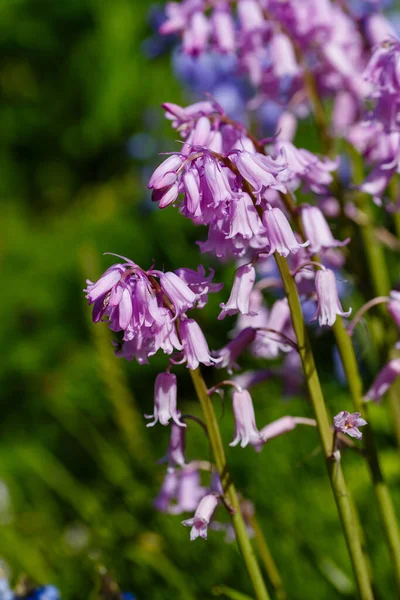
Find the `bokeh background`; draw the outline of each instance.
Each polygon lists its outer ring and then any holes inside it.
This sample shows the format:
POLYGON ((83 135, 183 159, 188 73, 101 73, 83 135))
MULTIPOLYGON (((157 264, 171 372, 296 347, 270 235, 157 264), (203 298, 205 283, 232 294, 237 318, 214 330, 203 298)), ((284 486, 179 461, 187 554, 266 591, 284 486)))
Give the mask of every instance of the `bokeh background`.
MULTIPOLYGON (((82 292, 86 277, 94 280, 113 262, 107 251, 129 256, 145 268, 155 261, 159 268, 196 267, 199 262, 217 269, 216 279, 230 284, 234 267, 213 265, 211 257, 200 256, 195 241, 205 237, 173 209, 158 211, 151 204, 145 182, 158 161, 158 152, 173 150, 176 137, 163 118, 162 101, 186 103, 194 96, 176 80, 170 56, 174 40, 158 41, 154 33, 160 10, 135 0, 53 2, 49 0, 3 0, 0 7, 0 246, 1 278, 0 559, 13 582, 22 572, 39 582, 58 585, 65 600, 99 598, 98 567, 104 565, 123 589, 133 591, 139 599, 165 600, 211 598, 215 585, 224 584, 251 594, 235 544, 226 544, 223 532, 211 532, 208 541, 189 542, 189 531, 179 523, 186 517, 158 514, 153 505, 166 469, 156 461, 165 454, 169 433, 166 428, 146 429, 143 413, 152 411, 154 376, 167 365, 165 357, 157 357, 144 367, 115 358, 107 326, 94 326, 82 292)), ((253 500, 261 523, 292 600, 354 598, 351 571, 315 431, 300 429, 272 442, 258 456, 251 448, 227 450, 229 460, 240 491, 253 500)), ((365 465, 357 452, 347 452, 343 463, 366 530, 366 545, 373 559, 378 599, 393 598, 390 566, 365 465)), ((283 383, 273 378, 253 393, 259 426, 285 414, 312 416, 306 397, 283 397, 283 383)), ((400 511, 399 462, 387 410, 372 410, 386 475, 400 511)), ((209 65, 186 65, 175 56, 174 67, 199 93, 201 84, 195 81, 202 68, 212 83, 219 82, 219 96, 240 116, 240 98, 230 84, 229 65, 220 63, 210 76, 209 65)), ((331 337, 314 338, 331 412, 349 407, 348 395, 334 374, 331 337)), ((223 346, 232 323, 215 321, 219 303, 225 299, 223 292, 197 314, 212 349, 223 346)), ((187 458, 210 458, 206 437, 196 424, 189 424, 187 458)), ((186 413, 200 414, 185 367, 179 368, 180 403, 186 413)), ((225 443, 233 438, 233 421, 227 400, 226 410, 218 406, 225 443)), ((312 126, 306 122, 299 135, 313 140, 312 126)), ((214 374, 204 370, 209 384, 214 374)))

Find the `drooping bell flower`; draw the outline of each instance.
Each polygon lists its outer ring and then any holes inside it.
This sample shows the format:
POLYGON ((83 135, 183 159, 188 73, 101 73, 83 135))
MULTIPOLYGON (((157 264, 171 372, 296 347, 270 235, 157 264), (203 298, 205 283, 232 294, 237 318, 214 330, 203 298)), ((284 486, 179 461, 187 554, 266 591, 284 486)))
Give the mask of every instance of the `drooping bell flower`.
POLYGON ((229 213, 230 229, 228 239, 240 235, 245 239, 249 239, 259 234, 263 228, 261 220, 257 213, 250 196, 246 193, 242 193, 229 203, 229 213))
POLYGON ((388 39, 381 43, 374 51, 365 69, 364 74, 365 79, 376 86, 376 93, 380 94, 384 92, 391 94, 400 94, 400 42, 395 39, 388 39))
POLYGON ((352 309, 348 311, 344 311, 341 305, 338 294, 335 273, 329 269, 324 269, 317 271, 315 281, 318 305, 317 310, 312 320, 314 322, 317 318, 320 326, 326 325, 331 327, 335 323, 337 314, 344 317, 350 316, 352 309))
POLYGON ((237 7, 240 25, 242 30, 247 34, 251 32, 259 31, 265 26, 265 22, 261 7, 259 3, 255 0, 240 0, 237 7))
POLYGON ((336 432, 344 433, 359 440, 362 439, 362 432, 357 428, 369 424, 361 417, 359 412, 351 413, 347 411, 342 411, 334 417, 334 428, 336 432))
POLYGON ((201 199, 200 180, 198 172, 194 167, 186 170, 182 177, 182 181, 185 195, 184 204, 182 210, 184 215, 191 218, 195 218, 201 216, 201 199))
POLYGON ((216 50, 222 53, 233 54, 235 51, 236 46, 235 31, 235 25, 232 16, 230 12, 228 3, 220 3, 213 12, 211 20, 212 26, 214 46, 215 46, 216 50))
POLYGON ((296 238, 287 219, 282 211, 278 208, 269 206, 263 215, 263 222, 266 228, 270 246, 268 253, 269 255, 278 252, 281 256, 286 257, 291 253, 296 253, 300 248, 309 246, 310 242, 299 243, 296 238))
POLYGON ((204 52, 207 47, 208 40, 210 32, 210 26, 207 18, 202 11, 197 11, 193 13, 189 22, 186 26, 183 32, 183 50, 185 54, 196 56, 204 52))
POLYGON ((244 390, 239 391, 235 390, 233 393, 232 403, 235 420, 235 435, 233 440, 230 444, 231 447, 240 444, 242 448, 248 445, 249 443, 253 445, 258 443, 262 440, 261 435, 256 425, 254 409, 252 399, 248 391, 244 390))
POLYGON ((179 420, 180 413, 177 409, 177 385, 176 374, 166 372, 158 374, 155 381, 154 396, 154 415, 144 415, 148 419, 154 419, 154 421, 147 424, 147 427, 152 427, 158 422, 165 426, 169 424, 171 418, 179 427, 186 427, 186 424, 179 420))
POLYGON ((190 534, 190 540, 192 541, 200 537, 207 540, 207 529, 218 502, 218 497, 214 494, 208 494, 201 499, 193 518, 181 522, 185 526, 192 527, 190 534))
POLYGON ((297 77, 300 73, 300 68, 297 62, 295 53, 292 42, 288 36, 280 32, 276 32, 272 37, 269 46, 269 51, 274 70, 275 75, 280 78, 285 77, 297 77))
POLYGON ((287 164, 287 168, 279 174, 278 180, 285 185, 290 185, 291 189, 297 188, 299 182, 303 182, 309 189, 318 194, 325 193, 327 188, 333 179, 331 172, 337 169, 339 165, 339 160, 321 159, 314 154, 305 149, 296 147, 289 141, 276 140, 274 147, 277 156, 283 156, 287 164))
POLYGON ((176 331, 173 312, 165 304, 165 297, 162 293, 162 286, 158 284, 155 278, 163 279, 171 299, 176 305, 178 312, 193 306, 198 297, 175 273, 162 273, 156 270, 147 272, 131 261, 127 259, 127 263, 114 265, 103 274, 96 283, 88 281, 86 291, 89 303, 93 303, 93 319, 95 323, 106 316, 108 325, 113 332, 123 331, 123 341, 117 344, 116 355, 125 357, 128 361, 134 358, 141 364, 148 363, 148 358, 161 349, 167 354, 171 354, 174 350, 183 350, 176 331))
POLYGON ((179 328, 181 340, 183 348, 184 356, 187 362, 187 368, 193 370, 197 368, 200 363, 210 366, 221 361, 221 359, 214 358, 210 355, 210 351, 203 333, 196 320, 184 318, 180 323, 179 328))
POLYGON ((386 40, 396 38, 396 33, 389 20, 381 13, 375 13, 375 12, 367 16, 364 27, 371 47, 375 46, 382 43, 386 40))
POLYGON ((113 305, 118 306, 119 302, 124 302, 123 297, 122 299, 124 287, 119 285, 122 277, 127 272, 127 266, 132 268, 136 267, 135 263, 129 261, 129 265, 117 264, 113 265, 105 271, 98 281, 94 282, 86 280, 87 286, 85 290, 89 305, 94 304, 92 318, 95 323, 99 321, 105 313, 108 307, 111 296, 113 296, 113 305))
POLYGON ((306 205, 302 205, 301 216, 305 234, 310 243, 309 250, 313 253, 317 253, 324 249, 344 246, 350 242, 350 237, 341 242, 335 239, 334 238, 327 222, 321 210, 316 206, 306 205))
POLYGON ((179 316, 188 310, 194 307, 195 303, 199 298, 187 285, 179 276, 172 272, 164 272, 152 270, 150 274, 156 274, 159 278, 160 284, 163 290, 173 305, 175 312, 175 317, 179 316))
POLYGON ((383 367, 376 377, 365 397, 366 400, 373 400, 377 403, 379 403, 384 395, 395 381, 400 374, 400 359, 392 359, 383 367))
POLYGON ((250 295, 256 279, 256 273, 254 267, 248 264, 237 269, 231 293, 227 303, 221 303, 220 306, 222 310, 218 317, 218 321, 224 319, 227 315, 231 316, 239 312, 245 315, 249 315, 249 309, 250 295))
POLYGON ((227 170, 212 159, 206 159, 204 163, 204 177, 212 196, 213 202, 215 207, 219 205, 220 203, 231 200, 234 194, 230 186, 227 175, 227 170))
POLYGON ((235 162, 238 169, 242 177, 252 185, 256 194, 259 199, 263 190, 270 188, 280 191, 285 192, 286 190, 285 186, 277 180, 277 175, 286 168, 286 164, 280 159, 275 160, 268 156, 265 156, 259 153, 248 152, 243 150, 237 154, 235 162))

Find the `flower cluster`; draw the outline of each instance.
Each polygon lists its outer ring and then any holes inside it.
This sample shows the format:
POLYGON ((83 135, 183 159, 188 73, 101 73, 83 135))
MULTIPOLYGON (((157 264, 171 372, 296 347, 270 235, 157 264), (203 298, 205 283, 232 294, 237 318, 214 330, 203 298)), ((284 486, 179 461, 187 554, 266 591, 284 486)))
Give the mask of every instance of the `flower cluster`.
MULTIPOLYGON (((229 119, 219 106, 209 101, 203 101, 184 108, 168 103, 164 104, 166 115, 185 141, 181 152, 169 156, 154 172, 149 181, 153 199, 162 209, 178 200, 178 194, 184 195, 179 203, 180 211, 198 225, 206 225, 208 229, 208 241, 199 243, 202 252, 212 252, 219 258, 242 256, 247 252, 256 253, 269 247, 272 253, 276 248, 284 255, 296 251, 301 246, 294 237, 282 209, 278 193, 293 193, 300 185, 319 194, 324 194, 332 180, 332 172, 338 167, 338 162, 320 158, 304 149, 298 149, 290 142, 274 141, 266 155, 262 146, 248 136, 243 126, 229 119)), ((328 246, 336 246, 332 239, 328 246)))
MULTIPOLYGON (((338 317, 349 317, 352 311, 341 300, 346 288, 340 276, 350 238, 337 234, 338 217, 357 213, 357 207, 349 205, 337 169, 347 167, 338 157, 318 155, 293 143, 297 119, 307 116, 314 102, 329 95, 333 100, 332 123, 325 136, 346 137, 373 168, 359 188, 380 200, 392 176, 399 171, 400 143, 399 117, 400 79, 400 47, 384 17, 372 11, 358 21, 342 4, 323 0, 286 1, 276 0, 251 0, 225 1, 185 0, 169 3, 162 33, 181 33, 183 53, 196 57, 209 50, 235 56, 257 90, 256 103, 267 98, 281 105, 279 128, 273 138, 259 139, 242 123, 235 121, 211 96, 187 106, 164 103, 165 115, 182 140, 178 151, 167 154, 147 182, 154 202, 162 209, 175 206, 184 217, 206 230, 206 240, 197 242, 201 251, 223 261, 233 259, 237 264, 231 288, 220 303, 219 322, 236 316, 228 343, 211 351, 199 324, 188 312, 205 307, 210 293, 219 293, 223 285, 213 282, 214 271, 207 275, 203 266, 164 272, 153 268, 145 270, 127 258, 112 266, 94 283, 87 281, 86 296, 93 309, 93 321, 106 320, 111 330, 122 334, 115 354, 144 363, 159 350, 169 356, 166 368, 155 377, 153 414, 146 414, 147 427, 169 427, 169 445, 161 463, 166 463, 166 475, 154 504, 158 510, 173 515, 194 514, 182 524, 191 527, 190 539, 206 538, 208 532, 218 506, 227 506, 226 493, 212 463, 187 459, 185 452, 190 419, 206 427, 197 416, 185 414, 178 406, 178 379, 174 368, 184 363, 196 378, 200 364, 232 372, 239 369, 243 353, 248 352, 255 358, 256 368, 224 380, 202 393, 211 395, 225 386, 233 387, 231 406, 235 424, 230 446, 251 447, 259 453, 267 442, 302 425, 317 427, 315 419, 285 415, 259 429, 249 388, 278 375, 284 395, 298 393, 304 383, 303 370, 307 373, 304 338, 299 334, 299 321, 317 322, 320 327, 333 327, 338 317)), ((322 435, 331 436, 335 443, 346 435, 359 440, 363 437, 359 428, 368 424, 359 412, 340 411, 334 418, 331 433, 327 427, 322 435)), ((393 357, 377 376, 364 399, 378 402, 400 373, 400 359, 393 357)), ((400 322, 399 293, 393 292, 385 301, 397 327, 400 322)), ((341 333, 350 339, 354 326, 341 333)))
MULTIPOLYGON (((204 335, 196 321, 187 317, 186 311, 195 307, 202 307, 207 301, 207 294, 221 289, 220 285, 211 282, 213 273, 207 276, 201 266, 197 272, 190 269, 179 269, 177 273, 171 272, 163 272, 153 269, 145 271, 129 259, 125 259, 124 263, 116 264, 111 267, 95 282, 87 281, 86 296, 90 304, 93 304, 92 318, 95 323, 105 318, 113 331, 123 332, 122 342, 118 345, 116 354, 130 360, 135 357, 140 364, 147 363, 148 358, 160 350, 169 355, 175 350, 181 353, 189 368, 196 368, 200 362, 210 365, 216 362, 210 355, 204 335)), ((158 419, 158 411, 154 418, 158 419)))
POLYGON ((314 67, 321 80, 321 87, 334 91, 346 83, 359 94, 363 88, 359 73, 364 57, 362 40, 353 20, 339 7, 325 0, 308 0, 301 3, 279 1, 239 0, 236 12, 232 3, 223 1, 216 3, 210 15, 205 14, 208 3, 204 0, 185 0, 179 4, 171 2, 166 7, 167 20, 163 23, 160 30, 161 34, 182 33, 182 52, 193 55, 199 55, 210 48, 222 54, 238 53, 241 64, 248 72, 253 85, 259 87, 266 93, 274 93, 279 97, 286 97, 298 90, 302 82, 303 66, 298 56, 299 46, 310 62, 318 60, 314 67))

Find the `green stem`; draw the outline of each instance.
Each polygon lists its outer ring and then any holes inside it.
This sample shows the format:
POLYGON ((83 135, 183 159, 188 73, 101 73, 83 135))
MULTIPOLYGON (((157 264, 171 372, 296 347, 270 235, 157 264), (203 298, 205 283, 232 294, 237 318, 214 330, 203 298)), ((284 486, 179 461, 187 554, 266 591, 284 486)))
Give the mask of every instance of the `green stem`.
MULTIPOLYGON (((400 598, 400 536, 398 524, 393 504, 389 490, 385 482, 379 461, 373 429, 370 424, 363 433, 366 457, 371 474, 381 519, 388 545, 394 565, 398 594, 400 598)), ((337 320, 333 328, 355 408, 368 422, 368 406, 363 402, 362 383, 352 342, 340 318, 337 320)))
POLYGON ((275 562, 267 544, 262 530, 255 515, 250 518, 250 525, 254 532, 256 545, 260 559, 266 571, 268 578, 274 590, 275 594, 277 600, 287 600, 287 595, 284 587, 283 582, 275 562))
POLYGON ((339 461, 332 459, 333 436, 329 419, 305 324, 303 318, 301 307, 295 282, 291 274, 286 260, 275 253, 275 257, 282 279, 289 305, 294 329, 308 389, 317 422, 321 443, 330 480, 338 511, 349 552, 361 600, 370 600, 374 598, 371 586, 368 568, 363 551, 356 520, 354 516, 352 502, 344 478, 343 472, 339 461))
POLYGON ((233 508, 234 512, 231 517, 238 544, 256 595, 257 600, 269 600, 270 597, 264 583, 260 568, 258 564, 252 547, 248 535, 241 511, 238 496, 229 471, 226 459, 219 427, 218 422, 213 405, 208 394, 207 388, 198 367, 196 370, 190 370, 191 377, 202 409, 207 428, 213 455, 220 478, 226 501, 233 508))
MULTIPOLYGON (((372 425, 370 423, 363 435, 367 461, 369 467, 376 496, 381 520, 390 552, 393 560, 397 585, 400 586, 400 535, 393 504, 389 490, 384 480, 379 461, 372 425)), ((341 318, 337 317, 333 330, 348 382, 350 391, 355 409, 368 421, 367 408, 363 403, 362 382, 352 342, 344 326, 341 318)), ((369 215, 368 222, 362 229, 364 230, 363 239, 366 249, 367 258, 371 271, 375 274, 373 278, 374 290, 377 295, 387 295, 389 290, 387 270, 382 248, 374 241, 371 246, 378 246, 377 250, 370 250, 373 234, 369 215)), ((394 385, 390 392, 390 400, 394 426, 397 440, 400 440, 400 405, 394 385)), ((295 207, 290 197, 284 197, 283 200, 287 208, 294 217, 298 229, 302 234, 302 224, 300 219, 296 216, 295 207)), ((318 256, 312 258, 318 261, 318 256)))

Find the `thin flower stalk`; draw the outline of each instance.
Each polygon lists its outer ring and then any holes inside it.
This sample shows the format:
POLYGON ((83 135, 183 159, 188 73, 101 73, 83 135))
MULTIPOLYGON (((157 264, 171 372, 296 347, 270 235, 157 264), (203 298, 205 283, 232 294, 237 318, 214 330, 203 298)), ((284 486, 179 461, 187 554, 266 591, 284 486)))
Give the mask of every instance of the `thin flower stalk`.
MULTIPOLYGON (((369 467, 377 501, 382 525, 393 562, 398 589, 400 594, 400 533, 391 495, 384 478, 379 459, 372 424, 365 429, 364 441, 366 458, 369 467)), ((368 411, 363 399, 362 382, 351 338, 344 325, 342 318, 338 316, 332 328, 346 375, 354 407, 368 421, 368 411)), ((303 233, 301 220, 297 215, 293 201, 289 194, 285 194, 283 198, 286 207, 291 214, 300 233, 303 233)), ((386 277, 381 278, 377 272, 374 279, 375 284, 379 282, 385 289, 384 291, 379 287, 376 293, 386 297, 390 291, 390 286, 386 290, 386 277)), ((397 399, 393 392, 389 392, 392 405, 400 417, 397 399)), ((398 425, 399 421, 395 417, 395 425, 396 437, 400 441, 400 430, 398 425)), ((386 271, 386 265, 382 252, 382 247, 378 253, 381 258, 381 267, 386 271)), ((373 264, 373 254, 366 254, 370 258, 373 264)), ((313 259, 318 262, 319 257, 314 255, 313 259)))
POLYGON ((296 285, 285 259, 275 254, 275 259, 280 272, 291 312, 293 326, 296 336, 310 398, 317 422, 321 443, 330 480, 343 530, 348 548, 359 593, 362 600, 373 600, 374 597, 370 581, 368 566, 363 551, 353 507, 344 477, 340 462, 332 459, 333 434, 331 430, 330 423, 306 327, 304 322, 296 285))
POLYGON ((246 567, 253 586, 254 592, 257 600, 269 600, 269 595, 263 579, 262 574, 253 550, 240 509, 239 499, 229 471, 224 450, 218 422, 206 385, 198 368, 190 371, 194 387, 202 409, 209 436, 210 443, 216 465, 220 478, 226 502, 231 506, 233 510, 231 516, 233 526, 235 531, 237 541, 246 567))
MULTIPOLYGON (((370 424, 364 431, 365 454, 371 474, 381 520, 384 530, 394 567, 398 592, 400 595, 400 533, 392 499, 381 469, 373 429, 370 424)), ((363 401, 362 383, 352 342, 341 320, 338 319, 333 328, 355 409, 368 421, 368 407, 363 401)))

